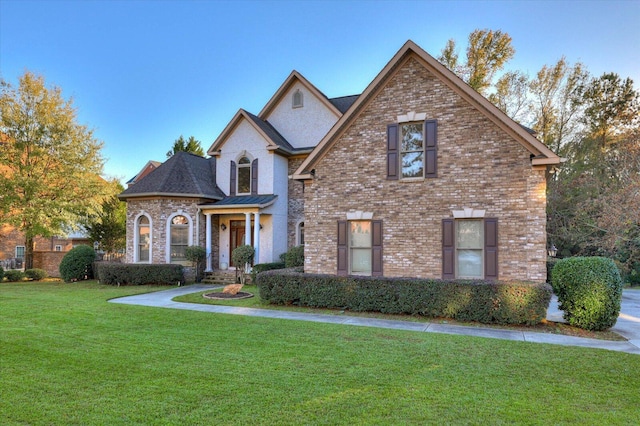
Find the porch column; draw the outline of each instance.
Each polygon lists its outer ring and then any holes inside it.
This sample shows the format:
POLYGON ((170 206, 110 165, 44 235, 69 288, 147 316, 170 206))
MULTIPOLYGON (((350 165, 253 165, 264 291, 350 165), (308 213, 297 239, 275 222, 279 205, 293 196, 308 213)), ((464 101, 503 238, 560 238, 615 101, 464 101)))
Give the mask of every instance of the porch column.
POLYGON ((260 235, 260 213, 254 213, 254 264, 258 264, 259 262, 259 257, 260 235))
POLYGON ((245 245, 251 245, 251 213, 245 213, 245 245))
POLYGON ((211 256, 212 252, 212 245, 211 236, 212 232, 211 223, 211 213, 205 213, 206 219, 206 226, 205 230, 206 240, 206 268, 205 272, 212 272, 212 260, 211 256))

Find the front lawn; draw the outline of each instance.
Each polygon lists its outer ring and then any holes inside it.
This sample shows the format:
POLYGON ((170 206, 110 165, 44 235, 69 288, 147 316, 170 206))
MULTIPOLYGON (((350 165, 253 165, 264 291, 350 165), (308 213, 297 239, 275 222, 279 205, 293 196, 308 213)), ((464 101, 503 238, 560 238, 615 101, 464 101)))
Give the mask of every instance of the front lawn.
POLYGON ((158 289, 153 287, 112 287, 89 283, 25 283, 0 285, 0 424, 128 425, 133 424, 262 424, 266 425, 293 424, 639 424, 638 393, 640 386, 640 356, 600 350, 478 338, 217 314, 106 303, 109 298, 158 289))

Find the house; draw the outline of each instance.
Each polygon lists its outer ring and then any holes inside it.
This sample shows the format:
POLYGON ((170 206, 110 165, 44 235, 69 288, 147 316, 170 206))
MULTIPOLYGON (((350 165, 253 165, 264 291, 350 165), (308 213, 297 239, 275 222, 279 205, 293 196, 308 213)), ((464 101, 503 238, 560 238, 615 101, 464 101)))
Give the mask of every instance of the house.
POLYGON ((303 243, 304 227, 302 184, 289 178, 306 157, 355 100, 356 96, 329 99, 299 73, 293 71, 257 116, 240 108, 208 150, 209 159, 180 151, 141 178, 118 196, 127 203, 127 262, 176 263, 186 264, 185 248, 191 245, 201 245, 207 249, 207 270, 233 268, 231 253, 238 245, 249 244, 255 248, 255 263, 275 262, 289 247, 303 243))
POLYGON ((357 274, 397 277, 405 276, 425 278, 513 279, 542 282, 546 281, 546 175, 548 167, 559 164, 560 159, 544 145, 410 40, 390 61, 294 173, 294 178, 304 182, 306 232, 305 272, 342 275, 357 274))
POLYGON ((305 271, 314 273, 400 277, 510 279, 541 281, 546 280, 546 172, 561 160, 548 148, 415 44, 409 40, 360 95, 330 99, 294 70, 257 116, 240 109, 208 150, 209 159, 179 152, 119 195, 127 204, 127 262, 184 263, 184 247, 195 244, 207 247, 207 270, 232 266, 230 254, 237 245, 252 244, 256 250, 256 263, 274 262, 288 247, 305 244, 305 271))
MULTIPOLYGON (((33 267, 45 270, 50 277, 59 277, 59 265, 65 254, 73 248, 79 245, 87 245, 92 246, 93 242, 83 232, 72 232, 65 236, 54 236, 49 238, 39 237, 34 237, 33 267)), ((25 247, 25 237, 24 233, 15 228, 8 225, 2 225, 0 228, 0 266, 6 269, 20 269, 24 268, 25 247)))

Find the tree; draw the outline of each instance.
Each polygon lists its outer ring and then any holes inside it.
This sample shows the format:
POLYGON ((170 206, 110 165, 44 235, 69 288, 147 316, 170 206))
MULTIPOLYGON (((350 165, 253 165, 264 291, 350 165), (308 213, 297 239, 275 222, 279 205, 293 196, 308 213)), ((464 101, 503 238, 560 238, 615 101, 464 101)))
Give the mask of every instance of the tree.
POLYGON ((568 141, 575 137, 580 125, 581 107, 584 102, 583 97, 584 84, 588 81, 589 75, 580 62, 571 67, 563 57, 556 64, 551 67, 544 65, 531 82, 529 87, 532 99, 531 106, 533 117, 533 129, 537 132, 538 136, 548 147, 561 156, 566 153, 562 151, 568 141))
POLYGON ((197 140, 191 135, 186 142, 184 138, 181 134, 180 137, 174 141, 173 146, 171 150, 166 153, 168 159, 177 152, 183 151, 188 152, 204 157, 205 153, 201 145, 201 142, 197 140))
POLYGON ((86 218, 83 222, 83 226, 87 232, 92 241, 98 241, 101 249, 107 252, 116 252, 126 247, 126 204, 120 201, 116 195, 124 191, 124 187, 116 180, 110 182, 111 195, 103 201, 100 211, 86 218))
POLYGON ((43 77, 26 71, 16 88, 4 80, 0 81, 0 134, 4 134, 0 148, 0 222, 16 227, 25 234, 25 268, 29 269, 33 267, 34 236, 48 237, 65 234, 65 229, 76 228, 81 218, 99 209, 105 194, 105 181, 99 176, 104 163, 100 153, 102 145, 87 127, 76 122, 76 113, 71 100, 65 100, 60 89, 56 87, 47 88, 43 77))
POLYGON ((496 72, 502 69, 507 62, 514 56, 515 50, 511 45, 511 37, 500 30, 495 31, 486 29, 482 30, 476 29, 469 35, 466 53, 466 61, 465 65, 459 65, 456 50, 456 44, 453 39, 449 39, 438 60, 454 72, 479 93, 484 94, 491 85, 496 72))
POLYGON ((518 121, 525 117, 529 110, 529 101, 528 97, 529 89, 529 80, 527 75, 517 71, 511 71, 506 73, 496 81, 495 92, 490 94, 488 97, 489 100, 511 118, 518 121))

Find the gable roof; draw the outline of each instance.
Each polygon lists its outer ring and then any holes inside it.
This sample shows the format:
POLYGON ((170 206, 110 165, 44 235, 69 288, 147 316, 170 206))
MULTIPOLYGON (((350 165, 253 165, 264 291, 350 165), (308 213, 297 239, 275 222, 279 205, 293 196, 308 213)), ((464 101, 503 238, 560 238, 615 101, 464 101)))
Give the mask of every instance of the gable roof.
POLYGON ((261 119, 266 119, 273 110, 280 102, 290 88, 291 88, 297 81, 317 98, 333 113, 339 118, 344 112, 337 106, 332 103, 327 96, 318 89, 299 73, 294 69, 289 76, 263 108, 258 115, 261 119))
POLYGON ((201 198, 215 200, 222 200, 226 195, 217 187, 216 182, 215 158, 207 159, 191 153, 181 151, 176 153, 165 162, 133 185, 118 195, 118 199, 125 200, 132 198, 147 197, 178 196, 192 198, 201 198))
POLYGON ((243 109, 240 109, 217 138, 207 152, 209 155, 216 156, 220 154, 220 149, 226 140, 235 130, 242 120, 246 120, 261 136, 267 143, 267 149, 271 151, 275 151, 285 155, 290 155, 302 153, 310 153, 313 147, 305 148, 294 148, 270 123, 243 109))
POLYGON ((367 87, 348 110, 338 121, 294 173, 292 178, 302 180, 311 178, 311 173, 316 163, 320 160, 364 109, 367 104, 373 99, 386 83, 410 57, 414 57, 437 78, 459 95, 495 124, 517 141, 534 156, 532 160, 532 165, 551 165, 560 163, 561 159, 543 143, 472 88, 456 75, 412 41, 408 40, 367 87))

